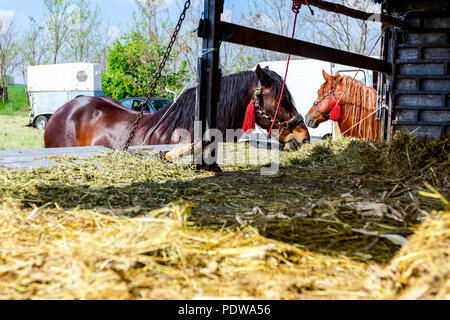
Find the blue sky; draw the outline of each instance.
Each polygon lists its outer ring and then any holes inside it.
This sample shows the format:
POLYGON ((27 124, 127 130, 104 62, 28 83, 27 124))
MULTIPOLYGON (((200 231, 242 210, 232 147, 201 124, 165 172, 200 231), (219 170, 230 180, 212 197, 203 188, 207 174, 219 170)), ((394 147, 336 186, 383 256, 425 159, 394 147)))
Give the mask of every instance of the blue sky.
MULTIPOLYGON (((106 27, 107 25, 116 33, 119 31, 126 31, 131 24, 132 14, 136 7, 134 0, 90 0, 90 1, 98 4, 102 9, 106 19, 102 22, 106 27)), ((28 16, 33 16, 39 21, 43 16, 43 0, 0 0, 0 16, 5 16, 13 17, 17 27, 20 31, 26 29, 28 22, 28 16)), ((230 0, 226 0, 224 5, 228 8, 233 8, 236 14, 246 7, 246 1, 230 0)), ((175 0, 168 0, 169 6, 171 9, 171 14, 178 16, 179 12, 175 0)), ((199 1, 203 2, 203 0, 192 0, 195 1, 199 1)))
MULTIPOLYGON (((123 31, 129 26, 132 18, 132 14, 136 7, 133 0, 91 0, 91 2, 97 3, 103 11, 106 19, 103 23, 105 26, 108 25, 119 29, 123 31)), ((0 13, 7 11, 9 16, 13 12, 16 25, 19 29, 25 29, 28 22, 28 16, 32 16, 39 20, 42 19, 44 12, 43 0, 0 0, 0 13)))
MULTIPOLYGON (((90 0, 90 2, 98 4, 102 10, 105 20, 101 22, 104 28, 109 27, 110 40, 116 39, 124 32, 128 31, 132 24, 133 13, 136 9, 135 0, 90 0)), ((15 25, 18 35, 27 30, 30 15, 38 21, 42 22, 44 14, 44 0, 0 0, 0 18, 6 17, 14 20, 15 25)), ((233 15, 236 17, 240 16, 241 12, 246 10, 247 6, 247 1, 231 0, 225 0, 225 9, 233 8, 233 15)), ((177 4, 177 0, 167 0, 170 9, 170 13, 174 20, 178 19, 181 10, 177 4)), ((17 82, 23 82, 22 77, 17 72, 13 75, 17 82)), ((192 0, 192 2, 203 3, 203 0, 192 0)), ((178 0, 179 3, 183 0, 178 0)))

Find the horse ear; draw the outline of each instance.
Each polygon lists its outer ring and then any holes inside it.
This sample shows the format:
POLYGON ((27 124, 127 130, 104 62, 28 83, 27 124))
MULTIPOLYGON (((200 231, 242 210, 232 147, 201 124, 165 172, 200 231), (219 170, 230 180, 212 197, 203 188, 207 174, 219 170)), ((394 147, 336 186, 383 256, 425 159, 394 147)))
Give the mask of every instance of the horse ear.
POLYGON ((331 76, 324 70, 322 70, 322 73, 325 80, 328 81, 333 77, 331 76))
POLYGON ((258 64, 256 68, 256 73, 258 78, 263 86, 267 87, 270 86, 270 80, 265 74, 261 68, 259 64, 258 64))
POLYGON ((263 72, 259 64, 258 64, 256 68, 256 73, 258 77, 261 82, 263 81, 265 77, 263 72))
POLYGON ((338 81, 337 82, 335 89, 335 95, 340 98, 343 93, 343 89, 345 86, 344 82, 339 72, 335 76, 338 81))
POLYGON ((270 70, 269 67, 270 66, 266 66, 265 68, 266 70, 270 70))

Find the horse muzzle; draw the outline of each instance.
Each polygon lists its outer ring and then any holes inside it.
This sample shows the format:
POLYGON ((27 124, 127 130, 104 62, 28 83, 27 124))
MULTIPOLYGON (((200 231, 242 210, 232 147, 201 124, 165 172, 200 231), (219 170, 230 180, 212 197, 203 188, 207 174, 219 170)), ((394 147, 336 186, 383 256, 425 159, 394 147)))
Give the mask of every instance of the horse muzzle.
POLYGON ((317 121, 317 119, 316 119, 312 116, 308 114, 305 117, 305 122, 308 127, 313 128, 317 128, 319 125, 317 121))
POLYGON ((294 129, 291 133, 287 135, 284 141, 284 150, 287 151, 294 151, 301 147, 302 145, 310 142, 310 138, 309 133, 306 127, 304 125, 294 129))

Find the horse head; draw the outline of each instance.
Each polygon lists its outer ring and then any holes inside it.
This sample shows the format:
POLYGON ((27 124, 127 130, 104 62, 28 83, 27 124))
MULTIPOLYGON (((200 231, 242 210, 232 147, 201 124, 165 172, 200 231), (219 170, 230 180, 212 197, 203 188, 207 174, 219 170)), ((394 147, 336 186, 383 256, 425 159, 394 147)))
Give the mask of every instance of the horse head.
POLYGON ((334 106, 332 102, 337 99, 342 95, 344 87, 344 83, 342 82, 342 78, 339 73, 335 76, 328 75, 324 70, 322 71, 325 81, 320 88, 318 92, 318 97, 311 108, 308 112, 305 117, 306 123, 309 127, 313 128, 317 128, 319 124, 326 121, 330 119, 330 113, 334 106))
MULTIPOLYGON (((285 150, 295 150, 303 144, 309 142, 310 138, 309 133, 302 116, 297 111, 294 105, 292 96, 286 87, 281 100, 280 108, 274 124, 273 128, 278 130, 277 138, 285 145, 285 150)), ((263 69, 258 65, 256 69, 256 74, 259 80, 254 97, 255 103, 257 100, 256 115, 256 122, 261 128, 269 130, 271 126, 275 116, 282 89, 283 81, 281 77, 276 73, 267 68, 263 69)))
POLYGON ((377 119, 376 115, 377 109, 377 92, 372 88, 348 76, 342 76, 338 73, 334 76, 329 75, 323 70, 323 76, 325 80, 318 92, 318 97, 305 117, 307 125, 312 128, 317 128, 319 124, 330 119, 339 123, 339 126, 344 136, 348 136, 367 139, 375 141, 379 140, 381 133, 381 121, 377 119))

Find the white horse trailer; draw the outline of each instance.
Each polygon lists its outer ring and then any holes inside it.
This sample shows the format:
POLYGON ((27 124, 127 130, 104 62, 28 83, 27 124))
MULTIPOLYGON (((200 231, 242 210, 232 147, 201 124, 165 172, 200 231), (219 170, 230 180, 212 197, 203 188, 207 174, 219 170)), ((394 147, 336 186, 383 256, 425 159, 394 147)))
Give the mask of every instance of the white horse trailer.
MULTIPOLYGON (((287 77, 286 84, 293 97, 297 111, 304 117, 318 97, 318 91, 320 87, 325 81, 322 74, 323 69, 329 74, 334 75, 339 72, 342 75, 354 76, 358 70, 357 68, 311 59, 302 59, 300 60, 291 60, 287 77)), ((309 128, 308 129, 312 138, 319 139, 332 134, 333 130, 332 121, 329 120, 315 129, 309 128)), ((287 61, 273 61, 271 62, 262 62, 258 64, 263 68, 266 67, 278 73, 281 77, 285 76, 287 61)), ((373 82, 372 71, 367 70, 363 70, 356 75, 356 79, 369 86, 373 86, 373 82)), ((256 65, 253 69, 255 71, 256 65)))
POLYGON ((29 95, 31 108, 30 113, 30 124, 41 130, 45 129, 47 122, 51 116, 56 110, 69 101, 80 95, 91 96, 103 96, 102 85, 102 74, 101 65, 97 64, 83 63, 71 63, 69 64, 62 64, 31 66, 27 68, 27 90, 29 95))

